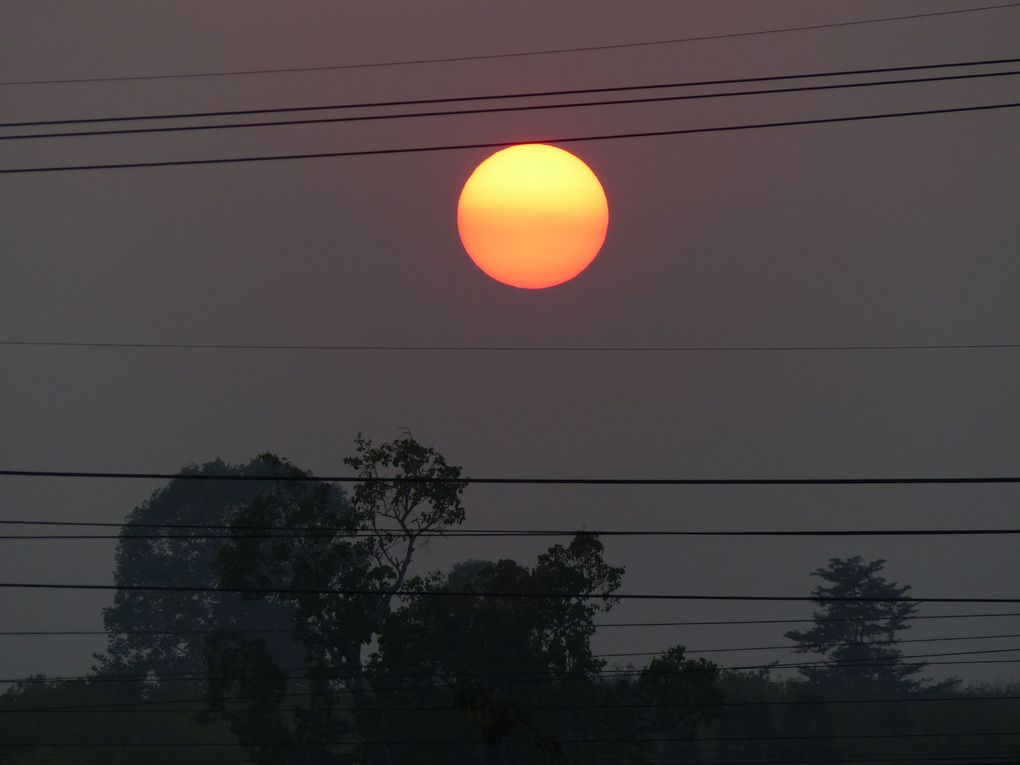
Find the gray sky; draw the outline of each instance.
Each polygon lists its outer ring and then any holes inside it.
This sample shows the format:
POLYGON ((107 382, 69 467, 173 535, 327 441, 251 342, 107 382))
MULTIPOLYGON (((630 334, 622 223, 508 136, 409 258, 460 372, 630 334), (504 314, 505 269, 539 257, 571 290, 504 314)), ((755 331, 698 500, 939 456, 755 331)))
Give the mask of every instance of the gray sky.
MULTIPOLYGON (((610 200, 610 229, 602 254, 579 279, 546 291, 521 291, 496 283, 472 266, 456 238, 455 207, 461 185, 487 151, 470 151, 228 166, 0 177, 0 335, 10 340, 439 345, 805 345, 1017 342, 1020 317, 1018 110, 903 120, 566 145, 595 169, 610 200)), ((338 472, 357 431, 385 441, 406 427, 472 474, 745 476, 1015 474, 1020 428, 1017 351, 576 354, 243 352, 0 348, 0 465, 8 468, 165 471, 219 457, 238 463, 269 449, 319 473, 338 472)), ((967 7, 967 2, 517 2, 219 2, 32 2, 0 8, 0 71, 4 80, 193 72, 453 56, 682 37, 967 7)), ((1017 56, 1020 10, 1004 10, 906 22, 567 55, 266 76, 0 88, 2 121, 413 98, 750 76, 1017 56)), ((174 135, 0 143, 0 167, 505 141, 924 109, 1018 100, 1018 83, 1005 79, 623 107, 174 135)), ((1017 525, 1016 487, 688 488, 684 489, 472 487, 468 525, 733 528, 1017 525)), ((807 594, 811 571, 831 556, 887 557, 889 577, 914 585, 917 596, 1018 596, 1016 544, 1004 538, 964 539, 607 540, 608 558, 627 567, 626 591, 807 594)), ((147 483, 4 479, 0 485, 4 517, 118 520, 156 487, 147 483)), ((69 542, 0 547, 0 575, 8 581, 109 581, 113 545, 69 542)), ((3 629, 98 627, 105 596, 0 592, 3 629)), ((69 638, 3 638, 0 675, 82 671, 101 643, 69 638)), ((696 648, 784 642, 776 628, 606 631, 596 645, 603 651, 657 650, 676 640, 696 648)), ((809 612, 790 604, 630 604, 609 618, 772 618, 809 612)), ((455 540, 436 544, 422 564, 438 568, 464 557, 534 558, 539 541, 455 540)), ((914 637, 1020 632, 1020 618, 918 623, 914 637)), ((975 681, 1020 675, 1005 664, 946 668, 975 681)), ((947 651, 1020 645, 1001 641, 945 645, 947 651)), ((783 657, 751 653, 732 664, 783 657)))

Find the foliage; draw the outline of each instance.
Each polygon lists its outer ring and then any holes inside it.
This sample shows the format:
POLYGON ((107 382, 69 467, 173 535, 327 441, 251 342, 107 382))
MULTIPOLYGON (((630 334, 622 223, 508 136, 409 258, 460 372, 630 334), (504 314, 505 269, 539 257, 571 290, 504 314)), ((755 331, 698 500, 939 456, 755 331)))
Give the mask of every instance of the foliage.
MULTIPOLYGON (((888 581, 880 574, 886 561, 880 559, 866 563, 859 555, 847 559, 831 558, 826 567, 811 572, 829 584, 818 584, 811 594, 820 599, 821 607, 814 615, 815 625, 807 630, 790 630, 785 635, 798 644, 796 650, 802 653, 814 653, 824 657, 826 664, 802 667, 799 671, 815 686, 826 691, 862 696, 899 695, 917 692, 927 687, 917 676, 926 664, 921 662, 899 663, 902 653, 895 645, 899 633, 910 628, 907 619, 917 611, 917 603, 880 600, 906 597, 912 587, 888 581)), ((949 683, 938 686, 943 689, 953 684, 949 683)))
MULTIPOLYGON (((212 565, 223 544, 224 529, 259 501, 292 501, 309 494, 327 494, 322 500, 336 517, 347 507, 340 491, 317 484, 253 480, 191 479, 175 479, 130 513, 117 548, 113 581, 119 585, 178 585, 213 588, 220 583, 212 565)), ((98 657, 98 671, 103 674, 150 674, 154 677, 204 671, 205 667, 203 640, 208 629, 267 629, 267 642, 276 657, 291 664, 300 653, 287 633, 291 625, 291 612, 277 602, 247 600, 229 593, 118 590, 113 605, 104 610, 104 626, 112 633, 106 653, 98 657)), ((264 453, 244 466, 233 466, 218 460, 182 470, 185 474, 248 477, 303 477, 309 475, 274 455, 264 453)))
POLYGON ((722 701, 723 695, 718 686, 720 674, 719 666, 702 658, 694 660, 685 658, 685 649, 681 646, 673 646, 659 656, 653 658, 638 678, 637 689, 647 703, 660 705, 646 727, 652 731, 686 731, 690 733, 700 725, 709 722, 718 716, 718 708, 710 705, 722 701))
MULTIPOLYGON (((371 691, 355 711, 358 730, 370 739, 438 740, 483 738, 491 743, 467 750, 435 745, 416 753, 417 763, 440 763, 467 758, 474 762, 497 763, 521 762, 529 748, 550 763, 566 756, 573 763, 641 762, 641 753, 649 749, 640 738, 662 732, 691 731, 714 715, 706 705, 719 697, 714 690, 718 669, 708 662, 687 660, 679 646, 673 649, 640 674, 638 681, 609 682, 600 675, 606 661, 591 653, 595 615, 613 607, 624 569, 605 563, 603 542, 591 534, 578 534, 568 545, 553 545, 529 568, 510 560, 464 561, 444 576, 434 575, 428 581, 428 590, 468 594, 452 597, 416 596, 388 616, 367 673, 371 691), (471 592, 559 595, 563 597, 470 597, 471 592), (620 739, 597 747, 569 743, 570 738, 620 739)), ((373 763, 391 762, 400 749, 383 747, 367 753, 373 763)))
POLYGON ((486 678, 523 671, 536 672, 552 677, 595 674, 604 663, 591 655, 589 640, 594 630, 592 619, 598 610, 611 606, 613 593, 619 586, 622 570, 602 562, 602 543, 590 536, 577 536, 568 547, 556 545, 540 556, 533 570, 506 559, 492 563, 469 561, 457 566, 446 576, 432 575, 423 595, 409 597, 404 607, 388 615, 370 668, 375 677, 384 677, 393 667, 411 665, 450 678, 468 678, 475 684, 484 685, 486 678), (564 597, 434 597, 433 592, 486 593, 560 594, 564 597), (587 593, 603 596, 605 605, 578 596, 587 593))
MULTIPOLYGON (((916 604, 851 598, 903 598, 911 589, 881 577, 884 562, 835 558, 813 573, 824 581, 812 590, 819 603, 812 628, 787 632, 799 651, 817 654, 831 664, 804 668, 802 679, 775 680, 769 672, 729 672, 674 645, 640 669, 612 674, 592 648, 596 617, 614 607, 625 570, 607 563, 600 538, 582 533, 541 553, 530 567, 511 560, 466 560, 444 573, 414 574, 414 557, 424 537, 463 522, 461 470, 408 436, 378 446, 359 436, 349 464, 359 479, 347 499, 339 489, 315 480, 174 480, 131 514, 133 524, 182 524, 181 528, 126 527, 118 550, 115 577, 122 584, 160 583, 263 590, 243 595, 121 592, 104 618, 115 635, 95 677, 86 682, 55 682, 35 677, 0 694, 0 740, 18 746, 0 751, 3 763, 193 761, 197 750, 178 743, 215 743, 219 752, 247 751, 253 762, 379 765, 412 761, 425 765, 465 762, 505 765, 527 762, 586 765, 672 761, 811 762, 818 754, 802 737, 828 737, 825 758, 834 762, 858 758, 857 743, 830 738, 848 734, 1017 729, 1020 707, 995 701, 886 703, 882 699, 1020 694, 1016 687, 968 689, 922 681, 920 666, 902 666, 896 642, 916 604), (86 745, 79 749, 59 746, 70 740, 86 745)), ((241 468, 216 462, 188 469, 195 473, 309 479, 310 475, 267 453, 241 468)), ((959 737, 959 746, 994 746, 1007 757, 1020 755, 1009 739, 959 737)), ((916 741, 892 739, 882 745, 885 757, 909 756, 916 741)))
MULTIPOLYGON (((338 516, 326 489, 296 495, 274 493, 258 497, 236 516, 230 540, 219 551, 212 567, 224 587, 294 591, 250 596, 286 609, 293 617, 294 637, 303 648, 302 666, 287 667, 286 691, 303 694, 308 703, 289 704, 288 730, 278 733, 286 740, 308 743, 342 739, 351 729, 342 701, 365 694, 363 653, 382 628, 398 593, 423 586, 420 580, 408 576, 421 537, 463 522, 464 512, 460 497, 466 484, 459 479, 460 469, 447 464, 441 454, 408 436, 377 446, 359 435, 356 456, 344 460, 360 479, 353 487, 349 503, 338 516), (265 541, 246 534, 243 527, 297 527, 314 529, 313 534, 294 534, 265 541)), ((229 651, 210 644, 208 667, 211 674, 245 674, 243 661, 248 661, 248 674, 255 675, 269 657, 250 637, 222 634, 214 638, 231 647, 229 651)), ((219 700, 240 690, 240 683, 223 683, 209 688, 212 707, 240 735, 277 715, 278 707, 258 708, 255 703, 225 706, 219 700)), ((261 758, 281 756, 279 751, 264 746, 257 752, 261 758)))
POLYGON ((130 765, 152 761, 187 764, 194 761, 198 749, 180 747, 180 742, 234 744, 236 740, 222 723, 196 721, 193 711, 196 701, 194 691, 167 688, 147 683, 145 700, 140 698, 139 683, 111 682, 96 678, 88 682, 45 681, 41 676, 11 686, 0 698, 0 740, 5 746, 0 752, 0 761, 7 765, 23 765, 95 762, 130 765), (191 698, 190 704, 164 704, 174 698, 191 698))

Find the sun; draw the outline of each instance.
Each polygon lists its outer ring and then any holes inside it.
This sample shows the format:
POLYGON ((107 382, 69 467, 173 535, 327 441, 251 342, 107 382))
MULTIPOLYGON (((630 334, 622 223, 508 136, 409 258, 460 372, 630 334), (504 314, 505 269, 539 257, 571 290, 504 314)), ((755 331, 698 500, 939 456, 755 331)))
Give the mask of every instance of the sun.
POLYGON ((595 174, 581 159, 562 149, 544 144, 521 144, 498 151, 479 164, 465 183, 459 199, 457 217, 460 238, 469 256, 480 269, 495 280, 518 288, 539 289, 555 286, 574 278, 594 260, 604 242, 608 226, 608 203, 602 186, 595 174))

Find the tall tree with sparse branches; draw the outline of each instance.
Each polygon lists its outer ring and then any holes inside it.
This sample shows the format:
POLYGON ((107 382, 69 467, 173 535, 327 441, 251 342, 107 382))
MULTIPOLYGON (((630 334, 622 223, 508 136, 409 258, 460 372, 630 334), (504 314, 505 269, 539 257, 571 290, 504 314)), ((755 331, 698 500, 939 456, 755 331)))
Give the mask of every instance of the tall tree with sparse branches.
MULTIPOLYGON (((244 679, 218 682, 208 688, 211 713, 227 720, 238 735, 246 735, 266 725, 277 745, 256 747, 253 756, 264 762, 280 762, 280 744, 304 746, 350 734, 351 726, 343 707, 367 694, 363 662, 365 649, 376 638, 397 598, 426 586, 409 572, 422 537, 462 523, 465 513, 460 497, 467 483, 460 479, 460 467, 449 465, 441 454, 407 435, 379 446, 358 435, 355 455, 344 460, 357 477, 341 513, 331 505, 327 484, 298 496, 278 492, 258 497, 235 517, 229 541, 219 549, 213 566, 222 587, 277 591, 250 595, 254 599, 280 604, 292 614, 294 639, 305 649, 304 666, 280 667, 280 680, 256 703, 225 705, 222 700, 245 693, 244 679), (249 532, 253 528, 279 529, 271 538, 249 532), (291 704, 286 694, 300 693, 303 703, 291 704), (279 724, 285 708, 290 714, 289 723, 279 724)), ((268 676, 273 663, 261 640, 226 630, 208 637, 206 651, 209 674, 218 677, 268 676)), ((326 747, 315 749, 319 761, 328 762, 343 755, 326 747)))

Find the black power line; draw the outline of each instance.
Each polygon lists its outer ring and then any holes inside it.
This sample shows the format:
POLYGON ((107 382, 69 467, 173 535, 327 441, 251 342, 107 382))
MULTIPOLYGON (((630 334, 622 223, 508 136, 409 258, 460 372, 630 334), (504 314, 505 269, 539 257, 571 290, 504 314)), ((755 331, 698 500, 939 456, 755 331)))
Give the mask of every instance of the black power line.
MULTIPOLYGON (((778 736, 762 735, 752 736, 672 737, 638 738, 564 738, 557 741, 562 744, 609 744, 618 743, 641 744, 693 742, 808 741, 872 739, 905 739, 990 738, 1020 736, 1020 731, 960 731, 933 733, 874 733, 778 736)), ((143 748, 230 747, 249 746, 311 747, 332 746, 409 746, 492 745, 534 745, 534 741, 527 739, 498 739, 491 741, 480 739, 436 739, 391 741, 347 739, 349 740, 299 742, 295 741, 189 742, 111 742, 91 743, 47 742, 46 747, 69 748, 89 748, 93 747, 114 748, 120 747, 143 748)), ((22 748, 39 746, 33 743, 14 743, 6 741, 0 743, 0 748, 22 748)))
MULTIPOLYGON (((997 765, 1017 762, 1010 753, 989 752, 985 749, 968 749, 957 752, 946 752, 945 756, 931 757, 886 757, 859 759, 845 759, 837 753, 836 759, 764 759, 756 757, 752 760, 708 759, 701 757, 694 759, 658 759, 642 760, 652 765, 766 765, 771 762, 783 765, 865 765, 872 763, 925 762, 929 765, 997 765)), ((32 756, 32 763, 61 763, 67 765, 75 765, 79 763, 101 763, 108 765, 109 759, 60 758, 56 759, 41 758, 32 756)), ((251 759, 216 758, 206 759, 188 757, 186 763, 251 763, 251 759)), ((145 762, 163 765, 181 765, 184 761, 180 759, 155 759, 146 756, 145 762)), ((388 762, 398 765, 417 761, 390 758, 388 762)), ((602 760, 607 765, 630 765, 630 762, 602 760)), ((782 752, 772 752, 773 755, 793 751, 785 746, 782 752)), ((902 748, 891 750, 896 753, 904 753, 902 748)), ((863 754, 871 754, 873 750, 863 750, 863 754)), ((806 751, 818 754, 817 748, 806 751)), ((881 755, 881 750, 873 753, 881 755)), ((938 754, 944 752, 941 747, 938 754)), ((722 754, 733 754, 727 751, 722 754)))
POLYGON ((641 478, 619 477, 600 478, 590 477, 434 477, 331 475, 327 476, 291 475, 264 476, 241 474, 101 471, 30 470, 0 469, 0 477, 92 479, 188 480, 290 482, 383 483, 395 484, 420 483, 526 485, 640 485, 644 486, 721 485, 787 486, 810 485, 877 485, 1012 484, 1020 483, 1020 475, 976 476, 857 477, 777 478, 641 478))
MULTIPOLYGON (((1015 765, 1017 757, 1006 751, 999 753, 980 752, 941 756, 924 755, 917 757, 900 757, 887 754, 874 758, 857 759, 853 758, 848 759, 838 755, 827 759, 810 759, 783 757, 781 753, 779 758, 761 758, 747 753, 743 756, 754 756, 754 759, 712 759, 696 758, 643 760, 651 765, 841 765, 886 765, 886 763, 911 763, 922 762, 930 765, 1015 765)), ((630 765, 620 760, 611 765, 630 765)))
MULTIPOLYGON (((794 624, 839 621, 867 621, 868 617, 858 616, 847 616, 816 619, 729 619, 698 621, 623 621, 595 622, 594 626, 603 629, 618 627, 672 627, 717 626, 735 624, 794 624)), ((26 629, 0 631, 0 636, 35 635, 66 635, 155 634, 207 634, 217 630, 211 629, 26 629)), ((1020 611, 1009 611, 1004 613, 1000 612, 972 614, 938 614, 926 616, 913 615, 903 617, 904 620, 925 619, 978 619, 1020 616, 1020 611)), ((248 634, 291 634, 294 629, 270 629, 232 628, 232 631, 248 634)))
MULTIPOLYGON (((1002 744, 983 741, 979 742, 911 743, 909 750, 905 750, 903 745, 892 742, 855 742, 831 747, 783 745, 781 749, 771 748, 760 750, 764 755, 785 755, 789 753, 808 753, 820 755, 825 753, 863 755, 900 754, 918 752, 945 753, 950 756, 959 757, 984 753, 994 757, 999 756, 995 751, 1002 749, 1002 744)), ((718 747, 712 753, 703 753, 725 757, 742 757, 749 756, 745 748, 718 747)), ((70 762, 101 762, 106 765, 110 760, 76 760, 70 762)), ((684 764, 696 765, 703 760, 697 759, 684 760, 684 764)), ((193 760, 189 757, 188 762, 220 762, 225 760, 193 760)), ((404 759, 395 762, 410 762, 404 759)), ((67 762, 61 758, 58 762, 67 762)), ((704 762, 713 763, 713 759, 704 762)))
POLYGON ((758 752, 751 752, 728 748, 683 759, 671 758, 667 755, 660 755, 646 761, 654 765, 758 765, 762 763, 772 763, 810 765, 824 765, 843 762, 852 763, 916 762, 974 762, 976 757, 1001 762, 1016 762, 1010 759, 1011 753, 1000 745, 971 743, 941 746, 935 745, 910 745, 909 750, 898 744, 880 744, 875 747, 859 746, 841 747, 835 751, 817 748, 785 747, 781 749, 765 749, 763 758, 758 758, 758 752), (822 759, 796 757, 787 759, 789 751, 821 757, 830 753, 834 758, 822 759), (877 759, 867 758, 867 755, 876 755, 877 759), (847 754, 852 758, 842 760, 847 754), (751 760, 742 759, 748 757, 755 758, 751 760), (942 760, 943 753, 948 759, 942 760))
MULTIPOLYGON (((606 537, 827 537, 866 536, 982 536, 1019 535, 1020 529, 967 529, 811 530, 629 530, 532 530, 424 531, 415 533, 416 538, 441 538, 448 539, 564 537, 583 536, 606 537)), ((48 541, 118 540, 122 541, 205 540, 213 539, 234 540, 297 539, 331 539, 339 535, 345 538, 377 538, 379 534, 368 532, 347 532, 313 529, 283 533, 152 534, 72 534, 18 535, 0 534, 0 541, 48 541)), ((379 529, 379 533, 404 534, 400 529, 379 529)))
MULTIPOLYGON (((570 710, 708 708, 749 708, 764 707, 899 704, 1020 701, 1019 695, 993 695, 989 696, 913 697, 850 699, 708 702, 625 702, 581 704, 519 704, 518 708, 535 711, 570 710)), ((192 713, 204 708, 146 710, 142 709, 119 709, 124 706, 162 706, 173 704, 207 702, 205 697, 151 702, 119 702, 51 707, 22 707, 0 708, 0 714, 60 713, 86 712, 99 714, 131 712, 163 714, 167 712, 192 713)), ((434 711, 452 711, 460 708, 452 705, 373 706, 357 708, 357 712, 434 711)), ((286 699, 329 696, 330 692, 313 692, 282 693, 277 697, 286 699)), ((267 696, 237 696, 222 698, 226 702, 266 700, 267 696)))
MULTIPOLYGON (((979 750, 977 759, 967 756, 968 751, 954 757, 951 753, 945 757, 931 758, 914 758, 844 759, 840 758, 824 760, 787 759, 783 760, 757 759, 752 761, 691 759, 677 760, 667 760, 661 759, 645 760, 652 765, 765 765, 776 761, 784 765, 865 765, 872 763, 925 761, 928 765, 1001 765, 1005 763, 1015 763, 1010 754, 982 754, 979 750)), ((66 765, 76 765, 80 763, 102 763, 108 765, 109 760, 73 758, 46 759, 33 756, 32 763, 60 763, 66 765)), ((218 758, 214 759, 197 759, 189 756, 186 763, 243 763, 250 765, 251 759, 218 758)), ((184 761, 177 759, 155 759, 146 756, 145 762, 163 765, 181 765, 184 761)), ((417 761, 388 759, 392 765, 400 765, 417 761)), ((631 765, 623 762, 602 760, 608 765, 631 765)))
POLYGON ((205 125, 180 125, 164 127, 147 127, 105 130, 87 130, 0 135, 0 141, 112 136, 138 134, 155 134, 184 132, 303 126, 309 125, 390 120, 482 115, 488 114, 649 104, 657 104, 682 101, 812 92, 994 78, 1020 75, 1020 71, 1004 71, 865 82, 811 85, 781 88, 772 88, 713 93, 686 94, 636 98, 544 104, 534 104, 434 111, 313 118, 205 125))
POLYGON ((892 74, 911 71, 929 71, 937 69, 966 68, 1020 63, 1019 58, 999 58, 947 62, 904 66, 829 70, 762 76, 701 80, 674 81, 663 83, 637 83, 625 85, 537 91, 517 91, 508 93, 467 95, 379 101, 338 103, 193 112, 182 112, 26 121, 0 123, 0 128, 67 125, 76 124, 244 116, 287 113, 397 107, 402 106, 424 106, 462 102, 524 99, 616 93, 620 92, 751 84, 769 82, 880 74, 892 74))
POLYGON ((480 353, 499 352, 522 353, 672 353, 676 352, 703 353, 764 352, 850 352, 980 350, 1014 350, 1020 348, 1020 343, 890 344, 842 345, 700 346, 512 346, 376 345, 337 344, 323 345, 295 344, 163 343, 0 340, 0 347, 37 347, 154 350, 279 351, 352 352, 465 352, 480 353))
MULTIPOLYGON (((939 753, 910 757, 893 756, 889 753, 877 752, 878 757, 848 758, 837 754, 833 757, 826 759, 809 759, 785 756, 780 752, 774 752, 777 758, 761 758, 753 753, 744 753, 743 757, 751 757, 755 759, 649 759, 641 760, 652 765, 848 765, 878 765, 923 762, 929 765, 1014 765, 1017 761, 1016 756, 1006 749, 992 752, 982 751, 974 752, 966 751, 955 754, 951 752, 943 755, 939 753)), ((605 761, 608 765, 630 765, 625 760, 605 761)), ((896 752, 903 753, 907 750, 900 748, 896 752)), ((401 760, 390 760, 395 765, 401 760)))
MULTIPOLYGON (((786 669, 817 667, 845 670, 876 667, 913 666, 923 667, 944 664, 1020 663, 1020 659, 974 660, 954 660, 946 662, 911 662, 897 660, 845 663, 822 661, 796 662, 721 666, 689 667, 681 670, 605 669, 597 671, 505 670, 490 672, 449 672, 446 677, 485 677, 487 684, 498 685, 533 684, 554 681, 559 682, 638 677, 644 674, 671 677, 708 672, 786 669)), ((109 683, 146 683, 158 679, 158 683, 204 683, 212 679, 256 681, 281 679, 278 675, 262 675, 243 673, 207 673, 203 671, 161 672, 154 678, 151 673, 135 674, 107 674, 13 677, 1 677, 0 684, 45 685, 56 683, 104 684, 109 683)), ((324 673, 317 668, 283 668, 289 680, 303 680, 312 679, 299 674, 314 669, 314 678, 341 681, 356 677, 353 673, 334 672, 324 673)), ((427 671, 409 672, 386 671, 370 678, 382 681, 394 680, 433 681, 436 675, 427 671)), ((424 689, 448 689, 456 687, 453 683, 424 682, 409 688, 381 688, 374 691, 398 692, 424 689)), ((349 690, 324 691, 324 695, 349 695, 349 690)), ((934 654, 919 655, 928 658, 934 654)))
MULTIPOLYGON (((766 750, 768 756, 762 757, 756 752, 725 750, 717 753, 722 757, 706 757, 702 755, 695 757, 642 759, 650 765, 867 765, 884 765, 888 763, 900 763, 923 762, 929 765, 1015 765, 1017 759, 1011 750, 996 745, 994 749, 966 747, 953 752, 942 748, 928 754, 912 745, 909 750, 901 746, 884 751, 871 749, 851 750, 848 755, 841 751, 832 752, 832 757, 816 759, 825 755, 825 751, 806 749, 792 750, 785 746, 782 751, 766 750), (813 757, 792 757, 786 753, 791 751, 811 752, 813 757)), ((628 760, 601 760, 609 765, 631 765, 628 760)), ((409 760, 389 760, 396 765, 409 760)))
MULTIPOLYGON (((1015 638, 1020 638, 1020 633, 1006 633, 1008 634, 975 635, 933 638, 896 639, 872 641, 817 643, 793 645, 776 645, 711 648, 685 648, 685 654, 692 654, 755 651, 788 650, 819 649, 835 648, 845 646, 878 645, 886 646, 909 643, 952 642, 970 640, 981 640, 1015 638)), ((596 658, 612 658, 630 656, 656 656, 665 655, 665 651, 643 652, 592 654, 596 658)))
MULTIPOLYGON (((878 645, 885 646, 906 643, 954 642, 963 641, 1020 638, 1020 633, 957 636, 949 637, 881 640, 856 643, 846 642, 816 643, 804 645, 782 645, 748 646, 717 648, 693 648, 685 647, 685 654, 695 654, 781 650, 826 649, 846 646, 867 645, 878 645)), ((591 654, 595 659, 631 657, 663 656, 667 651, 633 651, 631 652, 601 653, 591 654)), ((172 630, 153 630, 130 634, 167 635, 172 634, 210 634, 218 630, 206 629, 183 632, 172 630)), ((927 654, 905 658, 917 658, 954 655, 964 655, 1015 651, 1020 649, 1009 648, 984 651, 927 654)), ((512 661, 474 659, 465 661, 466 665, 530 663, 531 659, 512 661)), ((291 634, 293 630, 234 630, 228 627, 225 631, 252 634, 291 634)), ((0 636, 51 634, 62 634, 30 632, 25 633, 7 632, 0 632, 0 636)), ((87 634, 107 635, 128 633, 103 631, 87 634)), ((145 679, 145 676, 129 676, 133 679, 145 679)), ((83 679, 89 676, 76 676, 76 679, 83 679)))
MULTIPOLYGON (((1015 765, 1016 757, 1007 751, 1000 754, 980 753, 968 756, 941 756, 899 757, 884 755, 877 758, 849 759, 839 756, 828 759, 807 759, 783 757, 776 759, 763 759, 756 757, 750 760, 716 759, 658 759, 644 760, 651 765, 835 765, 885 765, 889 763, 911 763, 922 762, 928 765, 1015 765)), ((606 765, 630 765, 621 760, 606 765)))
POLYGON ((1020 5, 1014 2, 944 11, 888 16, 829 23, 772 28, 748 31, 599 45, 448 57, 410 59, 300 67, 272 68, 152 75, 128 75, 99 77, 0 81, 0 86, 71 84, 171 79, 185 79, 326 71, 474 61, 565 54, 678 44, 692 42, 739 38, 912 20, 1014 8, 1020 5))
MULTIPOLYGON (((931 653, 905 656, 901 658, 920 658, 1018 652, 1020 648, 1004 648, 967 651, 931 653)), ((776 665, 780 667, 795 666, 830 666, 835 665, 852 667, 857 666, 880 666, 888 662, 884 661, 876 662, 859 662, 855 660, 846 660, 838 662, 829 661, 813 662, 799 662, 776 665)), ((685 653, 695 654, 758 650, 796 650, 797 646, 787 645, 785 646, 759 646, 743 648, 687 649, 685 653)), ((913 641, 866 641, 862 643, 837 643, 812 645, 811 648, 832 648, 844 646, 877 645, 891 645, 900 642, 928 642, 932 639, 913 641)), ((642 656, 660 656, 665 655, 666 651, 642 652, 593 654, 597 658, 612 658, 642 656)))
MULTIPOLYGON (((825 759, 812 759, 785 757, 777 751, 778 758, 761 758, 751 753, 744 753, 744 757, 754 757, 754 759, 707 759, 703 758, 665 759, 654 759, 642 760, 650 765, 839 765, 886 765, 886 763, 913 763, 922 762, 929 765, 1014 765, 1017 761, 1016 756, 1008 751, 996 752, 979 751, 975 753, 969 752, 929 755, 903 757, 880 753, 876 758, 845 758, 839 755, 825 759)), ((630 765, 620 760, 611 765, 630 765)), ((905 753, 901 747, 897 752, 905 753)))
MULTIPOLYGON (((652 765, 766 765, 771 762, 780 765, 861 765, 892 763, 924 762, 930 765, 1006 765, 1017 762, 1015 757, 1006 752, 988 752, 984 750, 973 752, 968 751, 957 753, 947 752, 937 757, 886 757, 858 759, 847 759, 839 755, 829 759, 807 759, 797 758, 763 759, 756 756, 754 760, 712 759, 653 759, 641 760, 652 765)), ((74 758, 42 759, 33 756, 32 763, 63 763, 67 764, 109 762, 104 760, 74 758)), ((200 759, 188 757, 187 763, 251 763, 250 759, 241 760, 228 758, 200 759)), ((182 759, 156 759, 145 757, 146 763, 180 764, 182 759)), ((388 757, 387 761, 393 765, 401 765, 418 762, 414 760, 388 757)), ((607 765, 630 765, 630 761, 618 760, 599 760, 607 765)), ((791 751, 787 746, 783 751, 791 751)), ((902 747, 896 751, 903 753, 902 747)))
MULTIPOLYGON (((0 174, 31 174, 57 172, 111 170, 192 166, 205 166, 276 161, 291 161, 369 156, 398 155, 432 152, 503 148, 510 144, 503 142, 492 142, 324 152, 192 159, 7 168, 0 169, 0 174)), ((979 112, 1020 108, 1020 102, 1001 103, 884 113, 707 127, 580 136, 546 137, 529 139, 515 143, 543 143, 547 144, 587 142, 743 131, 784 127, 808 126, 979 112)))
MULTIPOLYGON (((597 628, 664 627, 689 626, 710 626, 764 624, 813 623, 868 621, 866 617, 830 617, 821 619, 806 618, 796 619, 768 619, 734 620, 678 621, 648 622, 621 622, 595 623, 597 628)), ((954 619, 977 618, 1012 617, 1020 616, 1020 612, 1000 613, 913 615, 903 618, 907 620, 954 619)))
POLYGON ((847 597, 752 595, 723 595, 632 593, 613 594, 505 591, 468 591, 399 589, 390 591, 373 589, 260 588, 163 585, 137 585, 19 582, 0 582, 0 589, 35 589, 93 591, 116 591, 263 594, 298 595, 329 595, 353 597, 393 596, 398 597, 437 597, 568 600, 576 599, 595 600, 722 601, 827 603, 832 602, 947 603, 1020 603, 1020 597, 873 597, 861 596, 847 597))
MULTIPOLYGON (((767 765, 772 762, 781 765, 882 765, 888 763, 924 762, 928 765, 1016 765, 1016 756, 1010 753, 992 753, 980 752, 976 755, 960 756, 903 758, 887 757, 860 759, 850 759, 838 758, 826 760, 811 760, 793 759, 763 760, 759 759, 749 760, 663 760, 659 759, 643 760, 651 765, 767 765)), ((387 762, 393 765, 409 765, 419 760, 387 758, 387 762)), ((632 760, 603 760, 604 765, 632 765, 632 760)), ((187 762, 224 762, 224 760, 198 760, 189 758, 187 762)), ((63 759, 58 762, 72 764, 80 761, 63 759)), ((161 762, 147 757, 145 762, 161 762)), ((33 762, 47 762, 33 758, 33 762)), ((242 762, 233 760, 225 760, 227 762, 242 762)), ((163 762, 181 762, 164 760, 163 762)))

